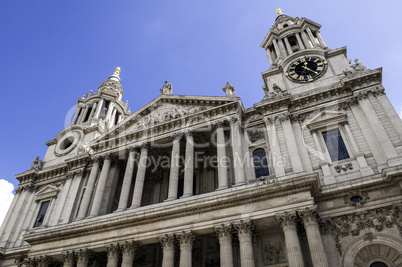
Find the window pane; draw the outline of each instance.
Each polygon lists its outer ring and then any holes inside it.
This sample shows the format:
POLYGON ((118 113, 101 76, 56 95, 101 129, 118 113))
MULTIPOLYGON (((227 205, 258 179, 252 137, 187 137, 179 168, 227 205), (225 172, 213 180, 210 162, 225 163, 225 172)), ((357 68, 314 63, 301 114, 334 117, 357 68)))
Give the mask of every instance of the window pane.
POLYGON ((322 132, 326 145, 332 161, 337 161, 349 158, 349 155, 345 145, 339 131, 339 129, 333 129, 335 130, 325 131, 327 132, 322 132))
POLYGON ((255 172, 256 178, 257 178, 270 175, 269 174, 268 163, 265 151, 264 149, 258 148, 260 149, 256 149, 253 153, 253 159, 255 172))
POLYGON ((34 228, 37 227, 41 226, 43 224, 44 218, 46 214, 50 201, 47 201, 42 203, 37 217, 35 221, 34 228))

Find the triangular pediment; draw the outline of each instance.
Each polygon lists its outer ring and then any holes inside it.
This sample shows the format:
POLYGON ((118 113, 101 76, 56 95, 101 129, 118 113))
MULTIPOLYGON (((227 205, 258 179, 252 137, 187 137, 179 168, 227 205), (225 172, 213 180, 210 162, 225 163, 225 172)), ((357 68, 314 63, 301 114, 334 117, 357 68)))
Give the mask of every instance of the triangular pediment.
POLYGON ((217 109, 226 105, 239 102, 241 107, 242 107, 239 97, 218 97, 196 96, 166 95, 161 95, 143 107, 132 114, 127 118, 116 126, 110 129, 93 141, 105 139, 111 132, 125 132, 127 133, 140 131, 152 127, 172 122, 176 120, 184 119, 186 117, 196 115, 202 116, 202 113, 208 110, 217 109))
POLYGON ((48 199, 56 197, 60 190, 56 187, 51 185, 48 185, 38 191, 36 194, 36 199, 39 200, 48 199))
POLYGON ((316 129, 325 127, 330 125, 342 123, 342 122, 346 121, 347 115, 344 113, 336 111, 331 111, 325 110, 317 114, 307 122, 307 126, 311 129, 316 129))

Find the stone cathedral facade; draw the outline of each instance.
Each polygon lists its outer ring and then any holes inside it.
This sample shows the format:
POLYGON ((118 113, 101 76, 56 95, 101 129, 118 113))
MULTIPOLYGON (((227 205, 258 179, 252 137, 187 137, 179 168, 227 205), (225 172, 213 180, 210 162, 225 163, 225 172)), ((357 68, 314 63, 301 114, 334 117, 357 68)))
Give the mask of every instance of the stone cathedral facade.
POLYGON ((0 230, 0 266, 129 267, 203 267, 324 266, 365 267, 402 266, 402 123, 386 95, 382 83, 382 69, 368 70, 358 59, 352 64, 347 58, 345 47, 333 49, 327 47, 320 35, 320 25, 308 19, 288 16, 278 11, 278 17, 261 44, 266 53, 271 68, 262 73, 264 85, 260 93, 264 100, 245 109, 232 84, 227 83, 223 90, 225 96, 215 97, 208 96, 174 95, 172 85, 166 81, 157 98, 132 114, 127 103, 122 102, 123 92, 118 68, 94 93, 90 92, 78 100, 76 112, 71 124, 46 143, 48 150, 43 159, 36 158, 30 169, 15 176, 20 182, 9 211, 0 230))

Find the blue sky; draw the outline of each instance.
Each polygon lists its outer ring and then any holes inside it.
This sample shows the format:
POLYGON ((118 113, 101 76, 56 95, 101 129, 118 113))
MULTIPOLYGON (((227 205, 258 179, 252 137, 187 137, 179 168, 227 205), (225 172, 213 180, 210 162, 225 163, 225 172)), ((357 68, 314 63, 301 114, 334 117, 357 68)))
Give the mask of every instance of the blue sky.
POLYGON ((47 148, 45 144, 64 128, 64 119, 70 108, 76 104, 77 99, 90 90, 96 91, 98 86, 111 75, 117 66, 122 67, 121 77, 125 95, 123 101, 128 100, 133 112, 159 95, 159 91, 165 80, 173 84, 173 94, 188 95, 224 95, 221 89, 229 80, 236 88, 236 94, 241 97, 246 108, 263 99, 261 72, 270 68, 264 50, 259 46, 276 18, 275 9, 280 6, 287 15, 308 18, 322 25, 321 33, 327 45, 333 49, 347 45, 349 59, 359 58, 363 64, 372 69, 383 67, 383 82, 388 96, 399 113, 402 108, 402 92, 398 78, 401 74, 401 34, 395 30, 401 27, 400 19, 401 1, 343 1, 331 1, 331 6, 324 1, 279 1, 257 0, 245 1, 235 0, 137 1, 131 0, 107 1, 99 0, 75 1, 35 1, 1 0, 0 4, 1 60, 0 68, 2 100, 0 122, 0 178, 18 184, 13 175, 28 170, 35 156, 43 157, 47 148))

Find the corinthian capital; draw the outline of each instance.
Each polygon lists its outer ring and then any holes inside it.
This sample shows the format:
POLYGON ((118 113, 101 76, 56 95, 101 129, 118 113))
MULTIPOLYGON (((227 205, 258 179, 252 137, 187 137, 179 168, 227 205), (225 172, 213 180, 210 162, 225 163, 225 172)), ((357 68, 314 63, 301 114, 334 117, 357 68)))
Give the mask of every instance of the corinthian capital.
POLYGON ((233 228, 237 230, 239 235, 244 234, 249 234, 251 235, 254 229, 251 219, 246 221, 241 220, 238 222, 233 223, 233 228))
POLYGON ((308 207, 303 210, 297 212, 302 219, 304 224, 306 225, 311 224, 317 224, 317 222, 318 214, 316 210, 312 209, 309 209, 308 207))
POLYGON ((231 236, 233 231, 233 229, 232 225, 228 224, 222 224, 219 226, 214 227, 214 229, 218 237, 222 237, 231 236))
POLYGON ((108 254, 108 258, 118 258, 119 256, 120 249, 118 245, 119 244, 112 244, 106 247, 106 249, 108 254))
POLYGON ((176 236, 178 239, 180 243, 180 246, 192 245, 195 238, 194 234, 190 230, 189 232, 183 231, 183 232, 176 234, 176 236))
POLYGON ((159 240, 162 246, 162 249, 174 249, 174 234, 165 234, 164 236, 159 238, 159 240))
POLYGON ((75 256, 74 258, 74 253, 70 251, 66 251, 66 252, 62 254, 64 264, 65 263, 67 263, 74 264, 75 256))
POLYGON ((124 255, 134 255, 136 250, 137 250, 138 246, 138 244, 136 242, 132 241, 126 241, 125 243, 121 245, 122 250, 124 255))
POLYGON ((295 228, 296 226, 295 221, 297 217, 296 211, 291 211, 293 212, 285 212, 284 214, 276 215, 276 218, 280 225, 283 229, 288 228, 295 228))
POLYGON ((88 263, 90 255, 90 252, 86 249, 81 249, 74 253, 77 257, 77 263, 88 263))

